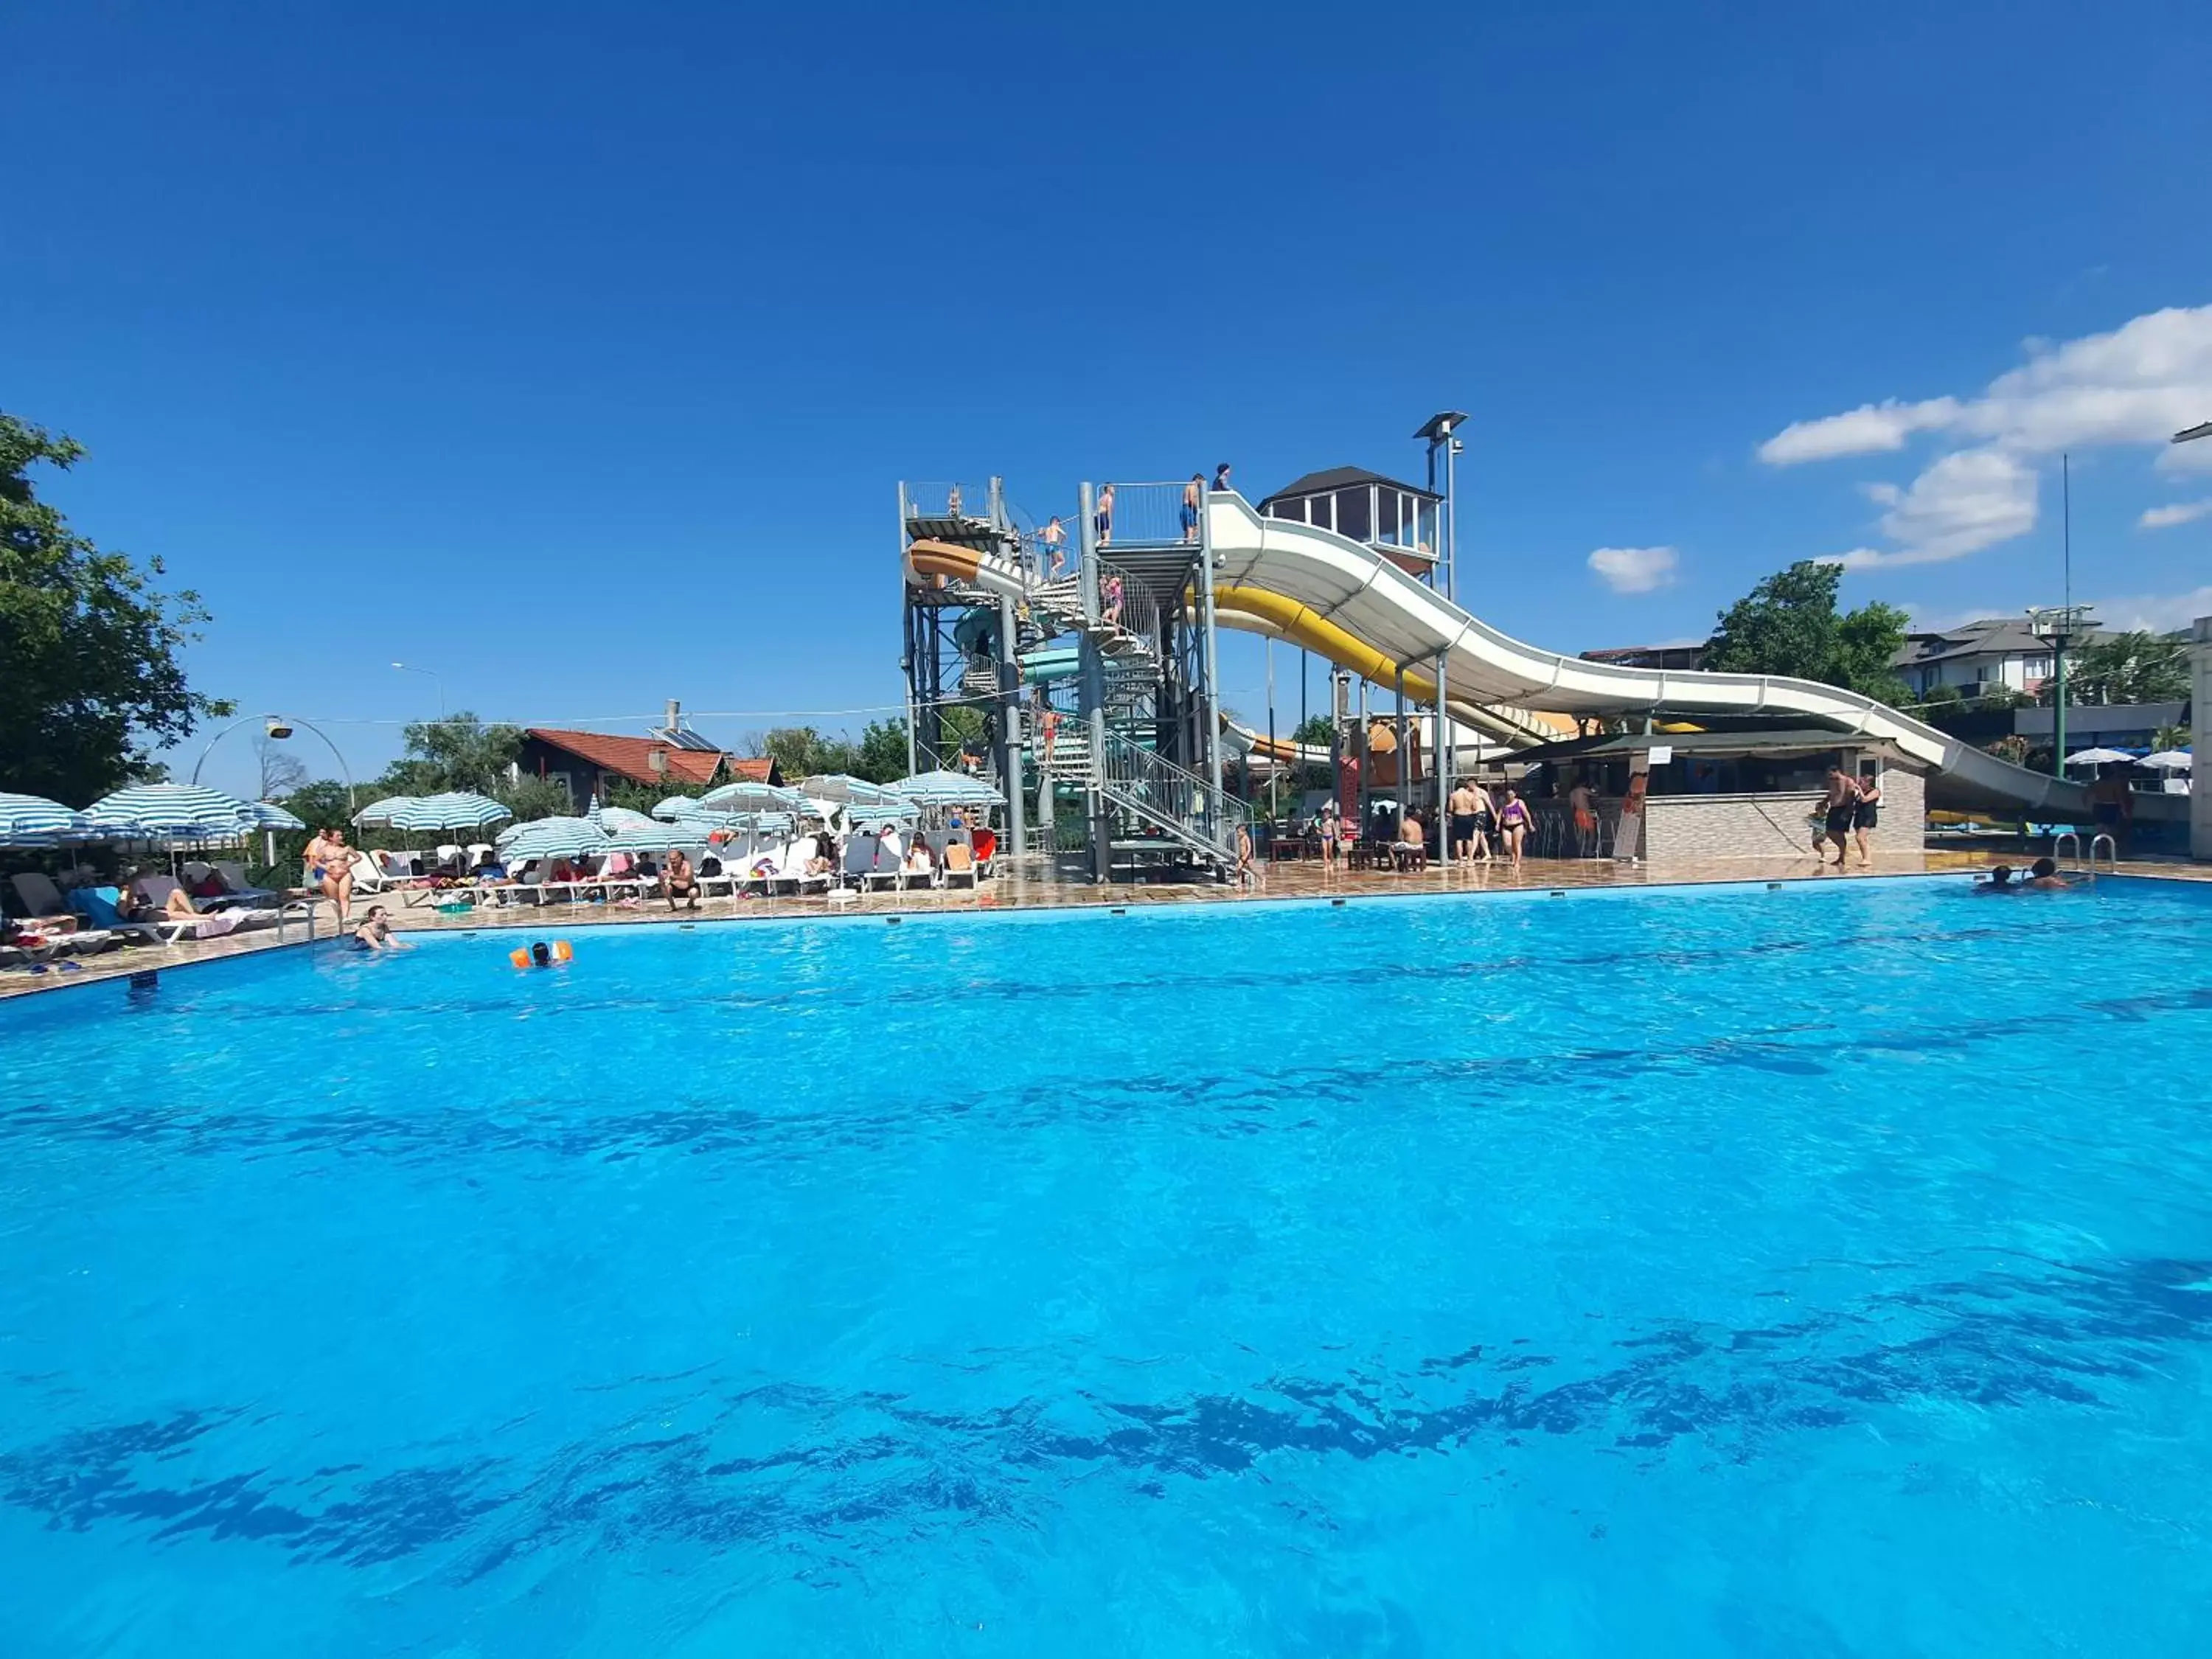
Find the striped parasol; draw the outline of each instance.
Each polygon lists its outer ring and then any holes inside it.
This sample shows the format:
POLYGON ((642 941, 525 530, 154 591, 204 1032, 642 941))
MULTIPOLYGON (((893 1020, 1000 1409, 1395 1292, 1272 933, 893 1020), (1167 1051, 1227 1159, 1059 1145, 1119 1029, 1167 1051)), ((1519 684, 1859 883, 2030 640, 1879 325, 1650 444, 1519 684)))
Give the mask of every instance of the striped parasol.
POLYGON ((630 809, 617 806, 599 806, 595 800, 586 817, 611 836, 641 831, 648 835, 666 835, 667 828, 654 818, 630 809))
POLYGON ((1005 804, 1005 796, 1000 791, 980 779, 962 773, 940 769, 903 779, 890 787, 908 799, 922 805, 950 807, 957 806, 986 807, 1005 804))
POLYGON ((246 802, 249 815, 249 828, 261 830, 296 830, 307 828, 302 821, 287 809, 275 803, 264 801, 246 802))
POLYGON ((406 831, 479 830, 514 816, 510 809, 489 797, 470 792, 447 792, 423 797, 396 796, 379 800, 355 815, 354 823, 362 827, 382 825, 406 831))
MULTIPOLYGON (((800 791, 750 780, 740 780, 708 792, 696 804, 702 810, 725 812, 764 811, 796 811, 804 808, 805 797, 800 791)), ((657 817, 661 815, 661 808, 655 808, 657 817)), ((662 808, 671 804, 664 800, 662 808)))
POLYGON ((841 804, 852 808, 857 816, 874 811, 896 812, 911 805, 898 789, 845 774, 815 775, 804 780, 799 787, 804 795, 814 800, 841 804))
POLYGON ((162 782, 126 787, 96 801, 84 811, 97 830, 153 838, 176 840, 237 836, 255 827, 252 804, 218 790, 198 785, 162 782))
POLYGON ((538 858, 553 858, 596 854, 611 850, 610 837, 586 818, 576 817, 552 817, 511 825, 498 836, 494 845, 503 859, 510 863, 538 858))
POLYGON ((46 798, 0 791, 0 847, 21 848, 52 847, 65 842, 85 839, 97 833, 88 816, 46 798))

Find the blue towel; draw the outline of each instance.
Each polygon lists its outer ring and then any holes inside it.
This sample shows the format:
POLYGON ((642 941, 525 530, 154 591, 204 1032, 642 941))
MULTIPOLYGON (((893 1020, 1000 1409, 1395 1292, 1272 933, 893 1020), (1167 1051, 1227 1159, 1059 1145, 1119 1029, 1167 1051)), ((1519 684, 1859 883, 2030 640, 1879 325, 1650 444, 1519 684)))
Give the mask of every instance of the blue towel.
POLYGON ((97 928, 114 928, 125 925, 117 904, 120 896, 118 887, 106 887, 74 889, 68 896, 68 902, 72 910, 97 928))

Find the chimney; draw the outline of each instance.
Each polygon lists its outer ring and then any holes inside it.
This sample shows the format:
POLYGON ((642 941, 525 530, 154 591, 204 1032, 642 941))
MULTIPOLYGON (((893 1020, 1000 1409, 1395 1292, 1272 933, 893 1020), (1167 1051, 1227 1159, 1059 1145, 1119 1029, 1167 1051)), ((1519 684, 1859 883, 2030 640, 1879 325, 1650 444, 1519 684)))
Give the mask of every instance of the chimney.
POLYGON ((672 736, 679 729, 681 707, 679 700, 672 697, 666 700, 665 705, 665 730, 672 736))

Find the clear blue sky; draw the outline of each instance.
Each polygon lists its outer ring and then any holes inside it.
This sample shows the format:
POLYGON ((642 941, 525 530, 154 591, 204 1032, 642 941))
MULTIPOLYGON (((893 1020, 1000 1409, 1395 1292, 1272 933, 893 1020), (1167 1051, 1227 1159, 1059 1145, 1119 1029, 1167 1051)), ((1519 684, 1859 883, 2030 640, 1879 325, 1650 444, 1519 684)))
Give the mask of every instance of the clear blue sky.
MULTIPOLYGON (((392 659, 441 670, 450 702, 508 720, 630 729, 674 694, 726 739, 777 710, 843 711, 897 701, 894 481, 1003 473, 1031 512, 1052 511, 1082 478, 1176 477, 1227 459, 1255 495, 1310 468, 1351 462, 1415 475, 1414 425, 1439 407, 1470 410, 1462 595, 1499 626, 1563 649, 1702 635, 1717 608, 1793 557, 1859 552, 1845 589, 1943 619, 2048 599, 2057 581, 2057 451, 2074 450, 2076 592, 2176 618, 2212 575, 2212 469, 2182 470, 2152 441, 2170 410, 2212 393, 2212 9, 2193 4, 1097 9, 532 3, 16 7, 0 22, 14 168, 0 257, 0 406, 80 437, 92 458, 51 493, 102 544, 162 556, 216 613, 193 665, 208 691, 329 721, 358 770, 374 770, 438 691, 392 659), (1784 429, 1896 399, 1851 425, 1784 429)), ((1231 662, 1230 701, 1256 709, 1259 649, 1246 641, 1231 662)), ((243 737, 210 765, 215 781, 248 781, 243 737)))

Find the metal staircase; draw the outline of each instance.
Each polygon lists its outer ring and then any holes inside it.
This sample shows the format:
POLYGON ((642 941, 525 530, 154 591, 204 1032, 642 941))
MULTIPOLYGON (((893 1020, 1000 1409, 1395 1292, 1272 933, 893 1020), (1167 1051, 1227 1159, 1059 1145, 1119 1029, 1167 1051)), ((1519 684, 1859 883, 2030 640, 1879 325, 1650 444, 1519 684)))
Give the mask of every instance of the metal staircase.
MULTIPOLYGON (((1246 805, 1224 790, 1216 790, 1208 780, 1172 763, 1118 732, 1109 730, 1102 763, 1091 766, 1097 787, 1110 807, 1157 831, 1219 873, 1235 869, 1237 828, 1250 823, 1246 805)), ((1083 748, 1085 759, 1091 760, 1087 732, 1083 748)))

